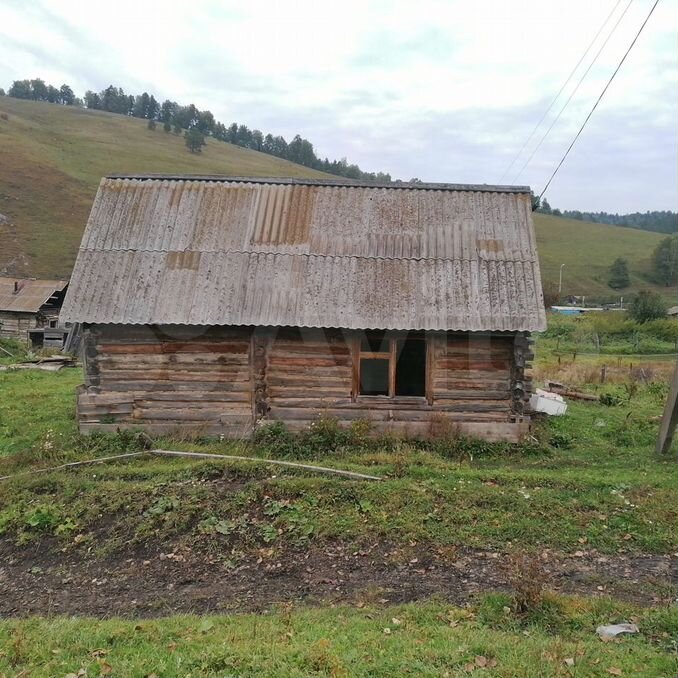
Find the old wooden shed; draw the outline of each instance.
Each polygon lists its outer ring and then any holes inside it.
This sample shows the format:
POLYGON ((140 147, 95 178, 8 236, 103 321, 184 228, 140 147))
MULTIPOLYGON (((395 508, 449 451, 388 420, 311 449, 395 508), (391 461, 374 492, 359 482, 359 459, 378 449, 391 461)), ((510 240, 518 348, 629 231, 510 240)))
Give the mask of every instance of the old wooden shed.
POLYGON ((369 419, 374 429, 424 437, 442 428, 492 439, 519 440, 529 425, 523 409, 531 387, 524 371, 530 358, 528 334, 546 328, 529 187, 422 184, 375 185, 337 181, 215 177, 119 176, 102 179, 85 232, 62 313, 65 320, 84 324, 85 383, 77 398, 81 431, 137 426, 155 433, 187 428, 206 435, 247 436, 260 420, 282 420, 294 429, 307 426, 320 415, 336 417, 342 424, 369 419))
POLYGON ((67 281, 30 279, 22 279, 7 277, 0 277, 0 337, 18 339, 22 341, 28 341, 30 331, 36 328, 55 328, 58 324, 60 311, 68 284, 67 281))

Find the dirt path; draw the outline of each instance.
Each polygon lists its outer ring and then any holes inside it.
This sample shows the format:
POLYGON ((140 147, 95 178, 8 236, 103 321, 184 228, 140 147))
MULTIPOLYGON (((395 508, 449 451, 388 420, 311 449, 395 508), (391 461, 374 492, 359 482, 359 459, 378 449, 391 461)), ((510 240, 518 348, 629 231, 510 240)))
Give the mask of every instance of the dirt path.
MULTIPOLYGON (((154 553, 137 551, 105 559, 95 559, 77 551, 61 551, 54 542, 19 549, 7 541, 0 541, 0 616, 19 616, 61 614, 102 617, 117 616, 149 617, 191 612, 196 613, 262 610, 278 603, 311 604, 345 603, 350 604, 375 603, 390 604, 421 600, 435 595, 456 604, 468 603, 478 594, 507 588, 500 553, 486 551, 453 549, 440 553, 426 546, 414 545, 404 550, 381 542, 358 552, 344 543, 285 552, 263 549, 241 558, 234 567, 217 557, 184 549, 154 553)), ((552 590, 589 595, 608 595, 646 605, 664 603, 678 598, 678 556, 604 556, 590 551, 567 556, 547 551, 542 554, 543 568, 552 590)))

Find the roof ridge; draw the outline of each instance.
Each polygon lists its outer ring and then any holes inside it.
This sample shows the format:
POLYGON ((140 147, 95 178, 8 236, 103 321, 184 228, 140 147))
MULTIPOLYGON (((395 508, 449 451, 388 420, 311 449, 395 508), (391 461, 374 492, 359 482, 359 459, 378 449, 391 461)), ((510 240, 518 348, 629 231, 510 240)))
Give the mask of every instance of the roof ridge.
POLYGON ((362 188, 404 190, 429 190, 473 192, 512 193, 527 194, 531 193, 531 187, 523 185, 460 184, 449 183, 425 182, 416 183, 402 182, 380 183, 347 179, 324 179, 285 177, 262 177, 218 175, 128 174, 111 174, 104 177, 106 179, 122 179, 144 181, 186 181, 224 183, 246 183, 329 187, 362 188))

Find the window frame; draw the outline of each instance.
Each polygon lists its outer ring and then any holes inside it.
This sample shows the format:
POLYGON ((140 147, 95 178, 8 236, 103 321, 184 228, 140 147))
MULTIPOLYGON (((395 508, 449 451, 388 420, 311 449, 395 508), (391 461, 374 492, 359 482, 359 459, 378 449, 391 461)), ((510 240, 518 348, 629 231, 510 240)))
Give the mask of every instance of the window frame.
POLYGON ((388 351, 362 351, 362 342, 363 336, 359 334, 354 337, 353 344, 353 377, 352 398, 353 402, 372 402, 379 400, 393 402, 412 402, 432 404, 432 343, 430 337, 423 333, 400 333, 386 331, 386 338, 388 345, 388 351), (417 396, 405 395, 396 395, 397 357, 398 342, 408 340, 424 341, 425 347, 425 356, 424 395, 417 396), (369 395, 360 393, 360 386, 361 364, 362 359, 385 359, 389 360, 388 373, 388 395, 369 395))

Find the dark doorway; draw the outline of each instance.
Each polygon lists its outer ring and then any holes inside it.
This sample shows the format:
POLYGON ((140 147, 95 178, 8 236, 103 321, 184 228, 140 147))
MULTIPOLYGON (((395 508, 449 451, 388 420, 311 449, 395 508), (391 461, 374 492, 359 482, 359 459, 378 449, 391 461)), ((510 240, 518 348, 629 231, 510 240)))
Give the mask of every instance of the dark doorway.
POLYGON ((419 396, 424 397, 426 393, 426 341, 422 338, 410 338, 397 341, 397 352, 395 396, 419 396))

